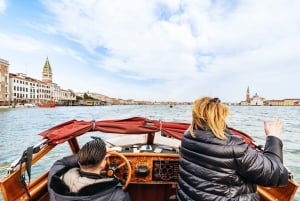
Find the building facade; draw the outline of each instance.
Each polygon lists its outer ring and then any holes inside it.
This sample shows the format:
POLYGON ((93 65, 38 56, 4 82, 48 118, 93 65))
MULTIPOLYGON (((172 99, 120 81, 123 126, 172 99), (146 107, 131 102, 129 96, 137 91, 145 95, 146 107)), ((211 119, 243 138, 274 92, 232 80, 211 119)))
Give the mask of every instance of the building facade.
POLYGON ((250 100, 250 105, 255 106, 260 106, 264 105, 265 99, 265 98, 258 96, 257 92, 250 100))
POLYGON ((250 93, 249 86, 246 91, 246 98, 245 100, 240 102, 240 105, 247 106, 247 105, 256 106, 261 106, 265 104, 265 98, 258 96, 257 92, 253 97, 250 97, 250 93))
POLYGON ((273 106, 300 106, 300 99, 284 99, 282 100, 268 100, 266 101, 266 105, 273 106))
POLYGON ((43 103, 48 103, 54 100, 57 104, 64 105, 71 105, 76 101, 76 97, 75 93, 71 90, 65 90, 60 88, 60 86, 52 82, 52 71, 48 57, 47 56, 45 63, 43 67, 42 76, 42 80, 35 79, 30 77, 23 73, 16 73, 18 74, 9 73, 8 68, 9 65, 7 60, 0 59, 1 73, 0 82, 1 80, 0 97, 0 105, 7 106, 15 106, 19 104, 24 104, 28 103, 32 104, 43 103))
POLYGON ((4 60, 5 59, 0 59, 0 84, 1 82, 0 91, 0 106, 3 106, 10 105, 10 101, 9 84, 9 65, 8 61, 4 60))
POLYGON ((10 95, 11 93, 10 99, 13 105, 20 104, 30 103, 35 104, 40 101, 46 102, 47 101, 51 101, 52 99, 51 93, 52 95, 50 84, 43 83, 42 81, 28 77, 27 76, 26 74, 20 73, 14 74, 10 73, 10 95))
POLYGON ((251 106, 260 106, 264 105, 269 106, 300 106, 300 99, 292 99, 274 100, 266 100, 265 98, 258 96, 257 92, 251 99, 250 97, 250 93, 249 88, 248 86, 246 93, 246 100, 240 102, 239 105, 246 106, 250 105, 251 106))

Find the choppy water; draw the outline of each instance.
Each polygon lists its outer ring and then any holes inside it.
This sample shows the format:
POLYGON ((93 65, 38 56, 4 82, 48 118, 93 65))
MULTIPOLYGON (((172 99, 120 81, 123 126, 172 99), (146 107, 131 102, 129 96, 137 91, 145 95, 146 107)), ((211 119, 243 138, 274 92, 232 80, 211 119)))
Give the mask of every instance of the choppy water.
MULTIPOLYGON (((191 106, 174 106, 172 109, 167 106, 148 106, 113 106, 79 107, 59 107, 47 109, 48 108, 26 108, 0 109, 0 177, 2 178, 6 173, 5 167, 21 155, 24 150, 29 146, 37 144, 41 139, 37 134, 55 125, 72 119, 83 120, 96 120, 122 118, 127 118, 135 116, 140 116, 152 119, 159 119, 165 121, 177 121, 190 122, 191 118, 191 106)), ((228 119, 228 125, 235 128, 243 131, 251 136, 256 140, 257 144, 264 144, 265 137, 263 129, 263 120, 271 121, 276 117, 280 117, 284 123, 284 133, 282 138, 284 146, 284 163, 292 172, 296 181, 300 183, 300 118, 300 107, 240 106, 230 106, 231 114, 228 119)), ((56 155, 45 159, 44 164, 51 164, 52 159, 58 155, 66 154, 64 150, 57 150, 56 155)), ((300 191, 299 189, 294 200, 300 201, 300 191)), ((32 170, 33 174, 38 173, 43 170, 37 169, 32 170)))

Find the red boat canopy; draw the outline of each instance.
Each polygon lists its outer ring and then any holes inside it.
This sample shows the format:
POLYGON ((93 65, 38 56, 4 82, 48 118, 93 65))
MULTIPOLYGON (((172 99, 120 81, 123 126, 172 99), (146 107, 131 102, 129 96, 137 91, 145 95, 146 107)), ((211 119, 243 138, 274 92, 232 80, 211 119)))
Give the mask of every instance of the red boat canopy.
MULTIPOLYGON (((98 131, 106 133, 127 134, 139 134, 152 133, 160 131, 162 132, 162 134, 170 136, 180 140, 185 131, 187 130, 190 124, 186 123, 174 122, 167 122, 156 120, 151 120, 146 118, 140 117, 133 117, 133 118, 114 120, 85 121, 81 121, 73 120, 60 124, 49 129, 39 134, 45 139, 48 139, 48 144, 59 144, 64 142, 74 137, 79 136, 87 132, 98 131)), ((246 134, 235 129, 229 128, 233 134, 241 136, 250 146, 254 148, 255 146, 252 138, 246 134)))

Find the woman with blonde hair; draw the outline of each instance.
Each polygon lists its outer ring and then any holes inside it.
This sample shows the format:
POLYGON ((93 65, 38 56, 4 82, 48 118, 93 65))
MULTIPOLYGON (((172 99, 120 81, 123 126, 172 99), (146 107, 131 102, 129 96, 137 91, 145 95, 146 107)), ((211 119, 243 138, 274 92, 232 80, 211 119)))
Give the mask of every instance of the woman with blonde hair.
POLYGON ((283 166, 282 151, 282 142, 280 138, 282 131, 282 122, 278 118, 270 125, 265 120, 264 127, 266 136, 266 141, 263 153, 260 153, 253 149, 240 137, 232 134, 230 130, 226 129, 226 118, 229 114, 229 110, 228 106, 222 103, 219 98, 203 97, 196 100, 193 105, 192 112, 192 123, 182 138, 180 150, 180 156, 179 176, 177 188, 177 200, 182 201, 193 200, 210 201, 214 200, 223 201, 227 200, 252 201, 259 201, 260 198, 257 192, 256 185, 270 186, 282 186, 288 184, 288 170, 283 166))

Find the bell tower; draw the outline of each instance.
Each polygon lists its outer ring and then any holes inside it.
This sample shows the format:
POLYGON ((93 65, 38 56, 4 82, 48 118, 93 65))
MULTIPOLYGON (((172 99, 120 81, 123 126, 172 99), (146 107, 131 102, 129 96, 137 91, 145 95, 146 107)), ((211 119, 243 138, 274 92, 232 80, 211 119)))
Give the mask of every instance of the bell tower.
POLYGON ((52 71, 49 61, 48 57, 47 57, 43 68, 42 75, 42 82, 47 83, 52 83, 52 71))
POLYGON ((249 85, 246 92, 246 102, 249 103, 250 103, 250 96, 249 85))

